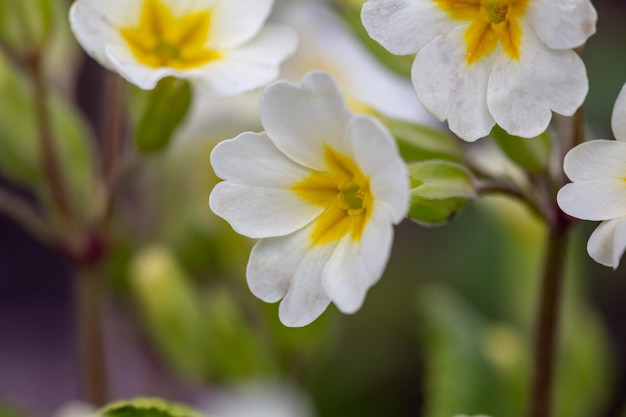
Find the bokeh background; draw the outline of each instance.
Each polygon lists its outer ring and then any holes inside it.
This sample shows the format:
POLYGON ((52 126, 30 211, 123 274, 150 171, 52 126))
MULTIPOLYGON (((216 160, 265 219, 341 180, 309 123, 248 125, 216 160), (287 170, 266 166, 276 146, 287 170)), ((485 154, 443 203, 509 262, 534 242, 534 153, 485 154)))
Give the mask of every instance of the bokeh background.
MULTIPOLYGON (((309 417, 450 416, 461 413, 510 417, 524 414, 528 386, 533 322, 544 235, 544 227, 521 206, 503 198, 480 199, 443 228, 424 228, 407 220, 398 227, 393 252, 384 278, 370 291, 362 310, 352 316, 340 315, 332 305, 317 322, 303 329, 285 329, 277 320, 277 306, 264 304, 247 291, 244 275, 247 256, 253 242, 238 236, 209 211, 207 200, 215 179, 207 158, 216 142, 247 130, 261 130, 256 112, 258 92, 236 98, 198 100, 169 150, 138 160, 125 180, 113 221, 114 250, 108 262, 105 337, 111 400, 139 396, 156 396, 187 403, 225 417, 269 416, 309 417)), ((74 268, 62 253, 35 240, 10 219, 0 213, 0 417, 57 415, 65 405, 82 398, 83 387, 79 378, 73 282, 74 268)), ((566 417, 626 417, 626 265, 614 271, 592 263, 584 249, 593 224, 582 224, 575 229, 569 253, 558 368, 556 415, 566 417)), ((390 58, 365 39, 358 26, 358 1, 278 0, 274 19, 294 23, 301 36, 301 52, 285 65, 284 78, 298 80, 307 70, 317 68, 343 74, 348 85, 367 64, 344 58, 348 52, 329 52, 331 39, 351 51, 357 43, 376 61, 369 73, 389 72, 379 77, 390 86, 375 88, 378 78, 369 80, 371 90, 389 91, 393 88, 405 89, 395 101, 419 122, 434 124, 415 104, 406 76, 411 58, 390 58)), ((599 15, 597 32, 583 51, 591 84, 585 110, 589 138, 611 138, 610 117, 615 98, 626 79, 626 3, 622 0, 594 0, 599 15)), ((102 106, 104 71, 79 50, 65 23, 58 26, 59 45, 51 64, 55 87, 80 109, 88 129, 97 132, 102 106)), ((357 82, 345 91, 350 101, 372 99, 357 82)), ((28 191, 8 175, 0 174, 0 184, 30 197, 28 191)), ((58 0, 58 15, 64 17, 71 2, 58 0)), ((99 152, 103 144, 94 142, 94 152, 99 152)))

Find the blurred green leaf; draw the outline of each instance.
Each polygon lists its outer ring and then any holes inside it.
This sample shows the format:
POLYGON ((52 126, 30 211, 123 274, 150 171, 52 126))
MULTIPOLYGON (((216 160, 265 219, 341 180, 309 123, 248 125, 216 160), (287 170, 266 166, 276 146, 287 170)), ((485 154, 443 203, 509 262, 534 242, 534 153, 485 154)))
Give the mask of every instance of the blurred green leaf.
POLYGON ((168 77, 160 81, 154 90, 138 93, 146 97, 142 100, 134 100, 132 104, 141 106, 139 113, 138 121, 135 131, 135 146, 142 152, 155 152, 166 148, 172 138, 175 131, 185 118, 192 102, 192 89, 188 81, 168 77))
POLYGON ((101 410, 98 414, 106 417, 206 417, 200 412, 188 406, 176 403, 169 402, 159 398, 136 398, 134 399, 124 400, 115 402, 108 405, 101 410))
POLYGON ((449 160, 458 162, 462 160, 463 156, 463 152, 457 140, 439 130, 430 127, 397 120, 386 119, 385 124, 390 130, 398 144, 400 152, 404 160, 408 162, 414 162, 435 159, 449 160))
POLYGON ((409 217, 419 223, 426 225, 437 225, 447 222, 459 211, 475 198, 476 194, 471 175, 463 166, 452 162, 436 160, 414 163, 408 166, 410 181, 410 197, 411 205, 409 211, 409 217))
POLYGON ((547 131, 534 138, 522 138, 508 134, 504 129, 497 125, 492 129, 491 136, 509 159, 518 165, 530 171, 538 173, 544 172, 548 165, 548 161, 550 154, 550 135, 547 131))
POLYGON ((204 315, 202 332, 206 348, 204 352, 208 362, 208 374, 211 379, 229 379, 250 377, 269 373, 273 368, 267 348, 260 343, 261 339, 255 334, 250 326, 250 321, 243 313, 243 309, 238 305, 231 292, 224 289, 214 289, 203 298, 204 315))
MULTIPOLYGON (((44 200, 48 197, 46 192, 47 188, 40 158, 40 143, 34 104, 33 90, 27 78, 0 54, 0 173, 17 184, 35 190, 44 200)), ((60 95, 52 93, 47 104, 51 121, 52 135, 58 156, 63 177, 68 186, 71 201, 82 219, 86 222, 93 213, 96 200, 94 196, 97 189, 96 166, 92 143, 92 136, 86 124, 77 110, 60 95)))
POLYGON ((189 279, 167 247, 153 246, 145 249, 137 254, 131 265, 130 275, 132 291, 138 303, 143 320, 153 340, 166 359, 175 367, 185 374, 201 378, 204 368, 204 351, 202 343, 202 333, 203 327, 199 300, 189 279))
POLYGON ((11 48, 17 52, 30 52, 39 49, 49 38, 54 22, 54 11, 53 0, 26 0, 22 1, 4 0, 0 0, 0 38, 11 48))

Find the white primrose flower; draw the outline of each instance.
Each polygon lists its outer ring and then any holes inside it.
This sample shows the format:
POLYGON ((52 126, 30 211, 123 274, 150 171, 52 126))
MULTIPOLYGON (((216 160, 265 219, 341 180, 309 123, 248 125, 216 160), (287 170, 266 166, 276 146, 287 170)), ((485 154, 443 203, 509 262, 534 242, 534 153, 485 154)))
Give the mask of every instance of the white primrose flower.
POLYGON ((583 102, 588 90, 588 82, 583 62, 572 49, 582 45, 595 31, 596 11, 588 0, 371 0, 363 6, 362 21, 370 36, 392 53, 402 55, 417 53, 412 69, 412 80, 419 99, 427 110, 442 121, 447 119, 451 130, 466 141, 474 141, 487 135, 496 123, 513 136, 533 137, 543 132, 549 124, 552 111, 568 116, 573 114, 583 102))
POLYGON ((306 74, 315 70, 327 71, 337 82, 346 99, 349 109, 359 114, 380 114, 387 117, 409 121, 416 123, 433 124, 437 123, 416 99, 411 82, 390 70, 371 54, 350 28, 339 17, 327 0, 287 0, 277 4, 276 14, 279 21, 290 23, 296 30, 300 41, 298 50, 283 67, 280 77, 291 81, 300 80, 306 74))
POLYGON ((564 171, 572 183, 565 185, 558 193, 557 200, 561 209, 569 215, 583 220, 602 221, 590 237, 587 246, 588 253, 596 262, 609 267, 617 268, 620 259, 626 248, 626 84, 622 89, 616 101, 612 117, 612 127, 616 140, 593 140, 577 146, 568 152, 564 160, 564 171))
POLYGON ((287 326, 304 326, 316 319, 332 301, 343 313, 355 313, 363 303, 367 290, 379 280, 389 257, 393 236, 393 226, 404 218, 408 210, 408 174, 393 138, 381 124, 369 116, 357 116, 348 111, 334 80, 327 73, 317 72, 307 76, 299 86, 283 81, 277 82, 267 88, 260 100, 260 115, 265 132, 260 134, 248 132, 218 144, 211 155, 211 163, 217 175, 224 180, 215 187, 210 196, 210 207, 218 215, 226 219, 237 232, 248 237, 261 239, 252 250, 247 269, 247 281, 252 293, 267 303, 281 300, 279 318, 287 326))
POLYGON ((280 63, 295 50, 298 38, 292 29, 279 25, 263 25, 272 8, 273 0, 76 0, 70 10, 70 24, 77 39, 86 52, 104 66, 117 72, 130 82, 143 89, 153 89, 160 79, 170 76, 192 80, 206 91, 218 95, 233 95, 262 86, 278 77, 280 63))

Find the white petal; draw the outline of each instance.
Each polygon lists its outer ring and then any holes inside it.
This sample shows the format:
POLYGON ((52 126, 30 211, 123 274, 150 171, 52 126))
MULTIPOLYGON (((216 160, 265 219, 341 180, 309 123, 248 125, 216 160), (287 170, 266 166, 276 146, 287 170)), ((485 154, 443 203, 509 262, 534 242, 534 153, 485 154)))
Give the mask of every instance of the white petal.
POLYGON ((558 49, 571 49, 582 45, 596 30, 597 13, 590 0, 534 0, 529 2, 526 14, 528 21, 533 27, 541 39, 549 48, 558 49))
POLYGON ((615 138, 621 141, 626 141, 626 83, 622 88, 615 103, 612 115, 612 128, 615 138))
POLYGON ((260 114, 263 125, 268 135, 282 152, 298 163, 309 168, 322 171, 327 167, 324 160, 324 144, 328 145, 337 151, 351 156, 347 138, 347 124, 352 115, 348 110, 334 80, 327 73, 315 72, 307 76, 299 86, 283 81, 276 82, 267 88, 260 100, 260 114))
POLYGON ((589 254, 597 263, 614 268, 618 267, 620 259, 626 248, 626 216, 615 219, 602 222, 591 235, 588 241, 587 248, 589 254))
POLYGON ((494 52, 469 66, 466 61, 466 49, 464 36, 467 26, 463 26, 455 29, 447 35, 437 38, 423 48, 417 56, 412 69, 412 78, 418 97, 425 108, 441 121, 448 119, 449 128, 461 138, 468 141, 474 141, 489 134, 495 123, 487 107, 487 85, 489 73, 497 52, 494 52))
POLYGON ((226 220, 237 233, 253 238, 262 238, 284 236, 302 228, 313 220, 322 212, 323 208, 308 203, 293 192, 287 189, 273 188, 241 184, 225 181, 216 185, 211 193, 209 200, 210 207, 213 212, 226 220))
POLYGON ((340 310, 345 313, 353 313, 360 309, 368 289, 379 280, 388 261, 393 239, 393 228, 389 221, 389 215, 384 207, 375 207, 373 214, 366 226, 360 241, 355 241, 349 236, 342 239, 324 269, 323 282, 326 291, 340 310))
POLYGON ((601 179, 575 183, 566 184, 559 192, 557 196, 557 201, 561 209, 566 213, 574 217, 585 220, 607 220, 612 219, 626 215, 626 181, 622 179, 601 179))
POLYGON ((183 79, 192 79, 199 76, 200 73, 198 69, 186 71, 180 71, 164 67, 162 68, 155 68, 149 67, 139 62, 131 52, 126 45, 112 44, 108 44, 105 49, 108 60, 112 68, 128 81, 142 89, 147 90, 153 89, 161 79, 170 76, 183 79))
POLYGON ((124 41, 116 28, 136 25, 139 19, 142 2, 130 0, 109 0, 105 1, 95 0, 77 0, 71 6, 69 16, 71 28, 76 38, 86 53, 108 69, 113 69, 105 50, 107 44, 125 45, 124 41))
POLYGON ((434 120, 419 103, 409 80, 391 71, 373 55, 329 6, 326 2, 312 2, 308 0, 292 0, 281 8, 281 21, 290 23, 298 32, 300 43, 299 51, 287 63, 282 74, 286 79, 299 80, 307 73, 313 70, 326 70, 336 79, 341 91, 358 101, 388 117, 422 123, 434 124, 434 120))
POLYGON ((566 174, 571 181, 584 181, 607 178, 626 179, 626 143, 612 140, 593 140, 577 146, 568 152, 564 159, 564 170, 566 174))
POLYGON ((487 99, 489 110, 498 124, 510 134, 523 137, 534 137, 545 131, 551 118, 551 110, 566 116, 571 116, 583 102, 588 90, 588 83, 584 63, 576 53, 570 50, 560 51, 549 49, 540 41, 530 27, 524 25, 519 61, 513 60, 506 54, 501 53, 494 63, 489 81, 487 99))
POLYGON ((249 132, 245 132, 233 139, 220 142, 211 153, 211 164, 217 176, 225 180, 250 185, 287 189, 310 175, 311 171, 295 163, 280 152, 264 132, 260 134, 249 132))
MULTIPOLYGON (((247 267, 246 275, 249 288, 254 295, 265 302, 272 303, 276 302, 285 296, 294 275, 309 249, 309 233, 303 229, 286 236, 274 238, 262 239, 255 245, 251 252, 247 267)), ((309 226, 306 230, 310 230, 309 226)))
POLYGON ((458 21, 451 19, 448 13, 438 6, 434 1, 424 0, 371 0, 363 5, 361 17, 362 22, 370 37, 380 43, 390 52, 397 55, 406 55, 416 53, 427 44, 437 37, 446 34, 459 25, 458 21))
POLYGON ((218 0, 216 3, 212 12, 211 29, 209 37, 209 45, 221 49, 229 49, 240 45, 252 39, 259 31, 267 18, 272 8, 273 0, 218 0))
POLYGON ((310 248, 310 236, 312 225, 288 236, 261 240, 253 249, 247 268, 247 279, 250 289, 254 295, 267 302, 275 302, 283 298, 279 308, 279 318, 284 325, 291 327, 298 327, 307 325, 317 318, 329 305, 330 300, 321 282, 322 272, 335 246, 331 244, 310 248))
POLYGON ((278 77, 281 62, 287 58, 297 47, 297 37, 294 31, 288 27, 277 25, 266 25, 255 38, 248 43, 238 48, 227 51, 222 51, 223 57, 200 68, 199 73, 195 78, 199 87, 207 93, 224 96, 237 94, 255 89, 272 81, 278 77))
POLYGON ((386 205, 391 214, 391 218, 394 223, 399 223, 407 214, 409 202, 409 188, 407 168, 399 154, 396 143, 384 126, 374 119, 364 116, 357 116, 350 122, 350 138, 356 163, 360 167, 364 174, 370 178, 370 187, 376 201, 386 205))

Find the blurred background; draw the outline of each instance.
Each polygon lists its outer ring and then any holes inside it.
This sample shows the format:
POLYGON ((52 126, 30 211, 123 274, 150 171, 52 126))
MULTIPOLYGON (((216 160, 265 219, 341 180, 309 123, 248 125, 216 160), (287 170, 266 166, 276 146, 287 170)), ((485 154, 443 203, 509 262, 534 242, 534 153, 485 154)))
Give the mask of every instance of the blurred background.
MULTIPOLYGON (((240 237, 208 210, 208 196, 216 180, 208 161, 213 145, 247 130, 260 131, 256 92, 228 99, 195 98, 192 110, 167 151, 135 160, 124 179, 111 224, 111 251, 106 263, 105 344, 110 400, 151 395, 190 404, 216 416, 354 417, 403 416, 448 417, 461 413, 507 417, 523 415, 526 406, 533 321, 545 229, 524 207, 503 198, 480 199, 443 228, 424 228, 407 220, 398 227, 391 259, 382 280, 370 290, 363 308, 353 316, 340 315, 333 305, 313 325, 300 329, 285 328, 278 322, 277 305, 265 305, 246 289, 245 266, 253 241, 240 237)), ((1 417, 68 415, 67 404, 82 399, 84 388, 79 376, 73 266, 62 252, 41 243, 0 213, 0 413, 1 417)), ((575 229, 569 253, 558 368, 556 409, 558 417, 626 417, 626 265, 614 271, 591 262, 584 247, 594 224, 582 224, 575 229)), ((336 77, 352 108, 440 128, 419 106, 407 76, 413 57, 394 58, 366 39, 359 25, 360 0, 278 0, 272 19, 290 24, 300 32, 300 51, 285 64, 282 77, 296 82, 311 69, 324 69, 336 77)), ((599 27, 582 52, 591 82, 585 109, 589 138, 612 138, 610 119, 613 103, 626 79, 626 3, 622 0, 595 0, 599 27)), ((52 85, 79 120, 77 131, 98 139, 105 70, 85 56, 72 38, 66 19, 70 1, 57 0, 55 38, 48 66, 52 85)), ((0 184, 35 201, 24 173, 10 164, 25 149, 16 149, 15 132, 26 132, 28 119, 12 120, 16 100, 9 101, 15 69, 0 54, 0 184)), ((97 154, 104 148, 99 140, 81 145, 78 133, 63 138, 73 143, 63 157, 64 170, 79 191, 75 197, 87 207, 92 203, 97 154)), ((130 97, 139 93, 129 88, 130 97)))

